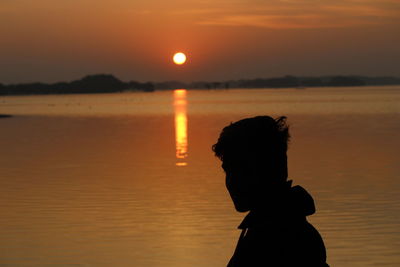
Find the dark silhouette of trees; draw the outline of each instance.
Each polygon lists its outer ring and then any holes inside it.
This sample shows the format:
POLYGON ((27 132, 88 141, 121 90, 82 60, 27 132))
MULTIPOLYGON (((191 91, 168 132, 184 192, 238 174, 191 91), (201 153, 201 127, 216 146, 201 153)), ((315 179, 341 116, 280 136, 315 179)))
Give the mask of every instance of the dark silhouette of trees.
POLYGON ((95 75, 88 75, 79 80, 68 82, 60 82, 52 84, 40 83, 15 84, 7 85, 0 85, 0 95, 21 95, 44 94, 80 94, 103 93, 110 93, 126 91, 130 90, 151 92, 154 91, 154 86, 151 82, 143 83, 134 81, 126 82, 121 81, 112 75, 106 74, 99 74, 95 75))
POLYGON ((143 83, 135 81, 124 82, 109 74, 99 74, 95 75, 88 75, 79 80, 68 82, 60 82, 52 84, 42 83, 12 84, 8 85, 0 84, 0 95, 19 95, 42 94, 78 94, 83 93, 87 94, 94 93, 110 93, 126 91, 138 91, 151 92, 155 90, 186 89, 218 89, 241 88, 300 88, 311 87, 342 86, 386 85, 396 85, 400 84, 400 78, 394 77, 338 76, 304 77, 299 77, 288 75, 282 77, 264 78, 234 80, 209 82, 205 81, 197 81, 188 83, 177 81, 169 81, 153 83, 149 82, 143 83))
POLYGON ((358 78, 349 76, 335 76, 331 78, 327 85, 330 86, 364 86, 366 83, 358 78))
POLYGON ((108 93, 121 91, 127 89, 127 85, 113 76, 111 75, 99 74, 101 75, 90 75, 85 77, 80 80, 75 81, 71 82, 68 86, 72 93, 78 93, 82 92, 89 93, 108 93))
POLYGON ((400 78, 398 77, 383 76, 377 77, 372 77, 358 76, 356 77, 362 80, 367 84, 365 85, 399 85, 400 83, 400 78))
POLYGON ((319 87, 324 86, 324 85, 323 81, 319 78, 305 78, 301 80, 301 84, 302 86, 311 87, 319 87))
POLYGON ((262 79, 258 78, 258 79, 247 80, 243 80, 239 82, 239 86, 245 88, 281 88, 298 87, 299 85, 299 81, 297 77, 291 76, 286 76, 282 77, 274 78, 262 79))

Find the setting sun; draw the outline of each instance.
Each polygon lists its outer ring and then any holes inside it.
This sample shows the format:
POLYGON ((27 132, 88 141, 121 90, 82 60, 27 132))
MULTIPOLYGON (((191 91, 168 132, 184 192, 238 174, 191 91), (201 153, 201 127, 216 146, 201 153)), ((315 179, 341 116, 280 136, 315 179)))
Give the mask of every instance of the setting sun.
POLYGON ((179 53, 175 53, 173 57, 173 60, 175 64, 180 65, 184 64, 186 61, 186 56, 184 53, 180 52, 177 52, 179 53))

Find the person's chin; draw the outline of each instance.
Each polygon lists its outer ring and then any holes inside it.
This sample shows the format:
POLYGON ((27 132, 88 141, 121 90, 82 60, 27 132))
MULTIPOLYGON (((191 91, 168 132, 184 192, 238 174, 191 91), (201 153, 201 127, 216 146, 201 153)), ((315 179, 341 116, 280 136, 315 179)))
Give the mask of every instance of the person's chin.
POLYGON ((235 203, 234 202, 235 208, 238 212, 246 212, 250 210, 250 209, 249 205, 245 204, 241 204, 235 203))

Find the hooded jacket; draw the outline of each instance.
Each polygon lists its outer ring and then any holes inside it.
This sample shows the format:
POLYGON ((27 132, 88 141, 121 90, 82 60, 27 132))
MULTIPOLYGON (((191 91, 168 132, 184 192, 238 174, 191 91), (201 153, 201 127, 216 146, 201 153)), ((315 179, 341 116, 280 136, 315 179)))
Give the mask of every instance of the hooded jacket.
POLYGON ((255 266, 290 267, 295 266, 314 267, 329 266, 326 262, 326 251, 322 238, 318 232, 306 219, 306 217, 315 213, 315 207, 313 199, 309 193, 300 186, 291 187, 289 181, 287 190, 275 194, 265 203, 261 207, 250 211, 238 228, 242 230, 236 249, 227 267, 250 267, 255 266))

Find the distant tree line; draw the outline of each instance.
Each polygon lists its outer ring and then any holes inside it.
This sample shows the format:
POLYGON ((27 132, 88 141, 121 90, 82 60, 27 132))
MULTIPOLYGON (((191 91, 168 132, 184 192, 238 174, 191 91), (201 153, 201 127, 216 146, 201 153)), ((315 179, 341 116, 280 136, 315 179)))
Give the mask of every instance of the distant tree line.
POLYGON ((400 85, 400 78, 392 77, 377 77, 355 76, 334 76, 312 77, 299 77, 288 75, 281 77, 248 79, 234 80, 219 82, 209 82, 201 81, 189 83, 185 83, 177 81, 173 81, 158 83, 154 84, 156 89, 174 89, 178 88, 197 89, 217 89, 240 88, 288 88, 311 87, 346 86, 382 85, 400 85))
POLYGON ((12 84, 8 85, 4 85, 0 84, 0 95, 20 95, 43 94, 79 94, 102 93, 112 93, 132 90, 135 91, 145 91, 147 92, 154 91, 154 86, 151 82, 142 83, 134 81, 127 82, 123 82, 111 75, 105 74, 100 74, 96 75, 89 75, 79 80, 68 82, 60 82, 51 84, 43 83, 12 84))
POLYGON ((241 88, 292 88, 315 87, 342 86, 386 85, 400 85, 400 78, 394 77, 377 77, 355 76, 333 76, 311 77, 299 77, 288 75, 281 77, 267 78, 247 79, 209 82, 205 81, 200 81, 188 83, 177 81, 170 81, 153 83, 149 82, 145 83, 135 82, 137 81, 124 82, 109 74, 96 74, 87 76, 79 80, 68 82, 61 82, 50 84, 36 82, 38 83, 14 84, 4 85, 0 83, 0 95, 20 95, 43 94, 73 94, 110 93, 128 91, 138 91, 151 92, 155 90, 177 89, 181 88, 190 89, 218 89, 241 88))

